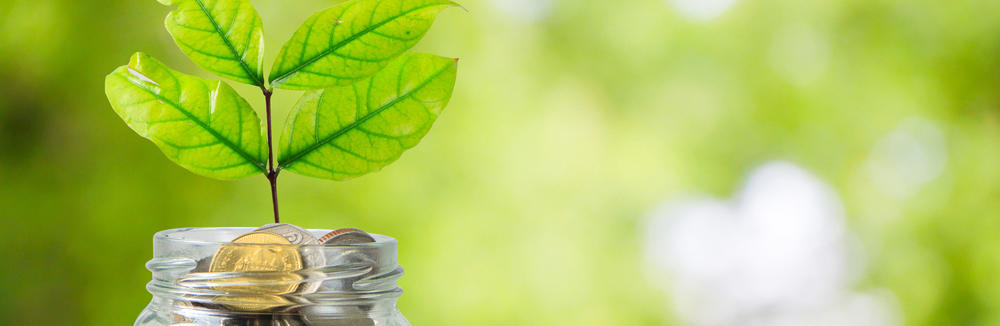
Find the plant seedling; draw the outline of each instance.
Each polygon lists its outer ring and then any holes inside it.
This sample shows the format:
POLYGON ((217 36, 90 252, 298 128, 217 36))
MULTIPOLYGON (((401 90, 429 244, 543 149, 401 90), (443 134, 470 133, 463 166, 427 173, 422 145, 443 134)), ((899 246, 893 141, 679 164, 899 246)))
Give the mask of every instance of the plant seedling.
POLYGON ((132 130, 156 144, 169 159, 196 174, 219 179, 238 179, 261 173, 267 178, 271 191, 275 223, 279 222, 276 178, 284 170, 308 176, 336 180, 358 177, 386 166, 420 141, 449 101, 456 80, 457 60, 428 54, 405 52, 422 38, 439 12, 457 4, 447 0, 353 0, 316 13, 305 21, 282 47, 267 77, 263 67, 263 29, 261 19, 248 0, 158 0, 165 5, 177 7, 166 16, 165 27, 181 50, 197 65, 221 77, 259 87, 266 103, 264 124, 244 98, 223 81, 213 81, 177 72, 145 53, 135 53, 128 64, 117 68, 105 78, 105 92, 114 110, 132 130), (277 89, 306 91, 293 107, 276 149, 272 141, 271 94, 277 89))

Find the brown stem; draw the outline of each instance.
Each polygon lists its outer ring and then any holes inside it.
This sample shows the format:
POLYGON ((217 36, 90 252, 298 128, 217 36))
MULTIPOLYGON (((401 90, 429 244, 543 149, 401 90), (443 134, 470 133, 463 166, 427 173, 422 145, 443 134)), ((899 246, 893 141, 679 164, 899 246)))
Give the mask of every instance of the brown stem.
POLYGON ((272 92, 267 89, 262 87, 262 91, 265 97, 266 107, 266 123, 267 133, 268 155, 268 163, 266 176, 269 182, 271 190, 274 219, 274 223, 280 223, 278 203, 277 192, 277 183, 278 171, 274 170, 271 119, 271 98, 272 92))
POLYGON ((280 223, 279 214, 277 194, 277 172, 269 172, 267 176, 270 184, 274 214, 274 223, 280 223))

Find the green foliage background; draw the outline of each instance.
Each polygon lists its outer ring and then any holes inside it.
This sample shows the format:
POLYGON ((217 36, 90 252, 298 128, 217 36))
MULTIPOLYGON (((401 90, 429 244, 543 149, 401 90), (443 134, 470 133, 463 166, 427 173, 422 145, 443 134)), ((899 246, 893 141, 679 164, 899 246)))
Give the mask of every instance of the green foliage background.
MULTIPOLYGON (((422 143, 384 171, 343 183, 285 174, 279 182, 283 220, 311 228, 357 227, 399 238, 404 268, 402 310, 414 325, 677 325, 666 296, 648 283, 640 268, 641 220, 661 201, 696 190, 728 198, 749 168, 775 158, 796 162, 831 182, 843 197, 851 225, 871 254, 864 286, 886 287, 896 294, 908 325, 998 325, 1000 319, 1000 166, 1000 1, 741 0, 719 19, 703 24, 683 19, 663 0, 599 1, 554 0, 549 17, 534 22, 506 13, 484 0, 463 0, 469 11, 445 10, 416 50, 461 58, 461 70, 452 102, 422 143), (862 170, 876 141, 913 115, 937 122, 946 134, 949 161, 945 173, 898 206, 882 199, 862 170), (814 31, 826 45, 826 65, 815 69, 810 52, 788 54, 775 42, 789 26, 814 31), (819 68, 808 84, 793 83, 786 77, 819 68), (899 218, 882 218, 878 212, 898 210, 899 218)), ((160 229, 193 226, 259 226, 271 218, 265 177, 226 182, 196 176, 171 163, 149 142, 133 134, 112 111, 103 93, 103 77, 139 49, 179 70, 210 77, 178 51, 161 23, 168 9, 151 0, 1 0, 0 7, 0 253, 0 321, 6 325, 129 325, 150 298, 144 287, 150 276, 142 265, 151 257, 151 234, 160 229)), ((265 26, 267 63, 306 16, 335 2, 325 0, 254 0, 265 26)), ((276 125, 281 125, 298 92, 276 94, 276 125)), ((232 84, 260 110, 263 103, 253 87, 232 84)))

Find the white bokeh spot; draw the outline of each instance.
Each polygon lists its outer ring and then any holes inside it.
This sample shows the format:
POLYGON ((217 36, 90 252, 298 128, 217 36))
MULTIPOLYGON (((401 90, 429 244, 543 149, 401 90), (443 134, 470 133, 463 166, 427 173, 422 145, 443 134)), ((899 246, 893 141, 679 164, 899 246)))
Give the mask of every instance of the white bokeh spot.
POLYGON ((811 26, 803 24, 792 24, 779 29, 775 35, 770 48, 769 59, 772 68, 781 76, 792 84, 803 86, 813 83, 820 79, 826 72, 830 63, 831 53, 829 42, 824 35, 811 26))
POLYGON ((764 165, 751 173, 743 188, 731 202, 709 198, 677 200, 669 203, 649 218, 646 227, 645 256, 648 274, 653 282, 665 286, 672 296, 673 308, 685 319, 694 325, 899 325, 899 311, 890 292, 878 289, 867 292, 857 292, 851 289, 864 268, 863 253, 846 227, 843 209, 835 192, 824 183, 799 167, 788 163, 778 162, 764 165))
POLYGON ((905 199, 911 196, 925 184, 937 178, 945 171, 947 160, 947 149, 944 132, 934 123, 921 118, 912 117, 904 120, 900 125, 877 142, 867 160, 866 169, 869 178, 879 190, 897 200, 905 199))
POLYGON ((720 16, 728 10, 735 4, 735 0, 667 0, 670 5, 682 16, 689 20, 703 22, 711 21, 720 16))

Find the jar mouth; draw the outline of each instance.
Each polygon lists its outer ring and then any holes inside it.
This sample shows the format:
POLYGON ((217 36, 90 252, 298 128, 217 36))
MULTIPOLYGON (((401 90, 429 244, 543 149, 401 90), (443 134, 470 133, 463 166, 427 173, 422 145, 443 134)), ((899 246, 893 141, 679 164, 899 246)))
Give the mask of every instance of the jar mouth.
MULTIPOLYGON (((368 306, 394 300, 403 292, 395 282, 404 274, 396 259, 397 245, 395 238, 371 233, 376 242, 343 245, 251 243, 231 243, 234 239, 256 229, 246 227, 171 228, 154 234, 154 258, 145 265, 153 273, 153 279, 146 288, 157 298, 196 308, 245 312, 272 312, 318 306, 331 307, 345 307, 368 306), (216 258, 220 256, 220 266, 230 266, 216 268, 216 258)), ((331 231, 320 229, 306 230, 318 238, 331 231)))
MULTIPOLYGON (((178 245, 232 245, 232 240, 257 228, 247 227, 190 227, 163 230, 154 234, 154 242, 164 241, 178 245)), ((396 239, 384 235, 369 233, 377 241, 369 243, 345 244, 278 244, 268 243, 269 246, 309 247, 322 248, 377 248, 396 244, 396 239)), ((333 230, 326 229, 305 229, 318 239, 333 230)))

